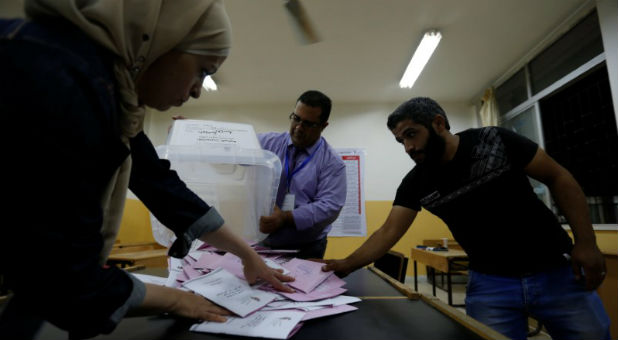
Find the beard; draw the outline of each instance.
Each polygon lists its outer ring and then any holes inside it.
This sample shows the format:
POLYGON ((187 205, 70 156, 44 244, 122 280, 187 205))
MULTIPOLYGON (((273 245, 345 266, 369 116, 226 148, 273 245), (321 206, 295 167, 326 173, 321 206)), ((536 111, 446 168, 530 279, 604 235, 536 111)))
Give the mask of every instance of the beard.
MULTIPOLYGON (((425 164, 432 167, 439 165, 445 151, 445 143, 444 139, 439 136, 432 127, 428 127, 429 135, 425 147, 420 151, 415 152, 417 153, 421 153, 425 156, 423 160, 419 161, 414 160, 418 164, 425 164)), ((412 155, 409 156, 412 158, 412 155)))

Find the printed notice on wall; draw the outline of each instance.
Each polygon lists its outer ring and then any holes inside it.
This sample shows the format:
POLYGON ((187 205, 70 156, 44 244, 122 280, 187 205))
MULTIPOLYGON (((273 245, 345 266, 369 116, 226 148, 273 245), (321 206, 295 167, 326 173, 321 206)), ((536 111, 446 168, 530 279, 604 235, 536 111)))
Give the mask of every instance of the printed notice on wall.
POLYGON ((332 229, 327 236, 340 237, 351 236, 362 237, 367 235, 364 189, 364 176, 365 152, 361 149, 341 148, 335 150, 346 165, 347 191, 346 202, 338 218, 332 225, 332 229))
POLYGON ((209 144, 232 145, 247 149, 261 149, 258 139, 252 126, 248 124, 202 120, 192 120, 186 119, 184 120, 175 120, 169 132, 167 143, 169 145, 192 145, 209 144))

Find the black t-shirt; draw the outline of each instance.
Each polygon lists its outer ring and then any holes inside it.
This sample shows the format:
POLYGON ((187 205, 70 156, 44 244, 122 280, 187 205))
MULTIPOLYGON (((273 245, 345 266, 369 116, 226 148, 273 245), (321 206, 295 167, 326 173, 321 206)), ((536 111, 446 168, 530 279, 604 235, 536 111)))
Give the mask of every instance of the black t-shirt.
POLYGON ((506 129, 494 127, 467 130, 459 133, 460 141, 454 159, 436 168, 421 164, 412 169, 404 178, 398 189, 393 205, 403 206, 419 211, 421 206, 442 219, 469 256, 471 270, 489 274, 519 276, 537 272, 565 263, 564 253, 571 254, 572 242, 551 211, 536 195, 523 169, 533 158, 538 148, 537 144, 506 129))

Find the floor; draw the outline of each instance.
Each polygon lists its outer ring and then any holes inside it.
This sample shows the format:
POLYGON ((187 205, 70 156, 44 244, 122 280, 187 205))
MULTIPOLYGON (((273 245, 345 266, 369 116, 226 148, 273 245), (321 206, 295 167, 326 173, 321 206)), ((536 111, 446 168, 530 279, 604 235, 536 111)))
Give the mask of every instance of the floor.
MULTIPOLYGON (((456 279, 462 283, 453 283, 453 304, 464 304, 465 300, 465 293, 466 285, 464 282, 464 277, 456 279)), ((423 276, 418 278, 418 289, 420 293, 430 296, 433 295, 431 283, 427 281, 427 278, 423 276)), ((445 303, 448 303, 447 292, 437 287, 436 290, 436 296, 445 303)), ((542 330, 538 335, 529 338, 527 339, 540 340, 546 340, 552 338, 542 330)), ((407 276, 405 284, 414 289, 414 280, 413 276, 407 276)), ((455 307, 455 308, 465 314, 465 307, 455 307)), ((536 321, 532 321, 531 325, 536 326, 536 321)), ((440 284, 440 280, 437 276, 436 281, 440 284)))

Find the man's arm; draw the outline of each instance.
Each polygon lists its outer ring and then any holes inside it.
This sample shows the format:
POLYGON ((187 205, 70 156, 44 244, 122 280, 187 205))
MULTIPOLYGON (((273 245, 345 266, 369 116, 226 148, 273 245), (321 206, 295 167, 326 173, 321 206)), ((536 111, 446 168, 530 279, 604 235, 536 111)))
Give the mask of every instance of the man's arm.
POLYGON ((326 266, 322 268, 325 271, 333 270, 338 273, 345 276, 357 269, 373 262, 387 252, 405 233, 411 225, 417 215, 417 211, 404 207, 395 205, 384 223, 376 232, 355 251, 345 259, 337 260, 325 260, 326 266))
POLYGON ((576 278, 580 278, 582 274, 582 268, 585 275, 587 289, 592 290, 597 288, 603 281, 606 269, 604 258, 596 244, 596 239, 591 222, 584 192, 570 173, 539 147, 532 160, 524 169, 529 176, 540 181, 549 187, 551 193, 559 208, 566 218, 574 234, 575 242, 571 256, 573 268, 576 278))

